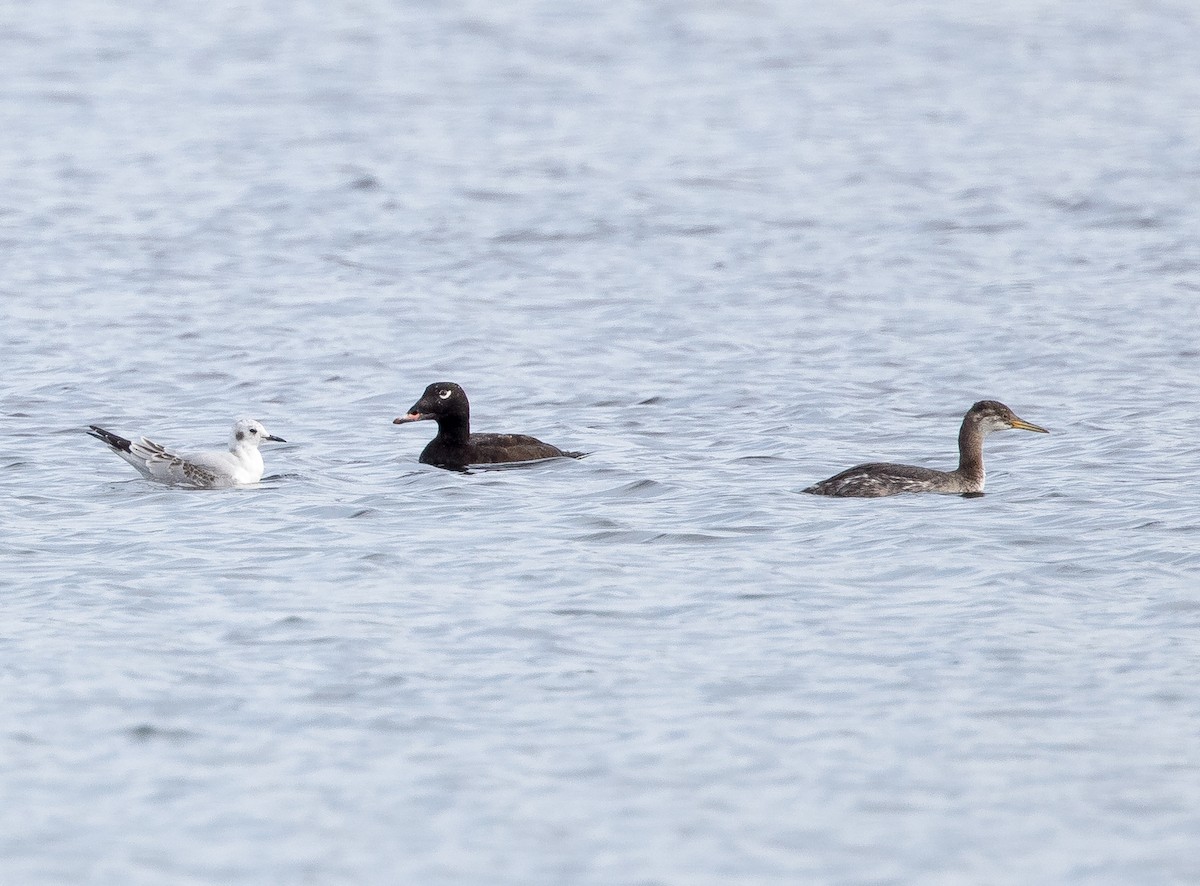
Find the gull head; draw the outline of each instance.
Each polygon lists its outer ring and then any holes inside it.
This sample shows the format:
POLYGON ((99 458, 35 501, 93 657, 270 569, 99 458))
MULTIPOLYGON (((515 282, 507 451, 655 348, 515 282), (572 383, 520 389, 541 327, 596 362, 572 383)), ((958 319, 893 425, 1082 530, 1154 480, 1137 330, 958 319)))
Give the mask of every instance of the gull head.
POLYGON ((264 426, 256 420, 243 418, 236 421, 233 427, 230 442, 230 449, 234 450, 243 447, 257 448, 260 443, 265 441, 286 442, 283 438, 268 433, 264 426))

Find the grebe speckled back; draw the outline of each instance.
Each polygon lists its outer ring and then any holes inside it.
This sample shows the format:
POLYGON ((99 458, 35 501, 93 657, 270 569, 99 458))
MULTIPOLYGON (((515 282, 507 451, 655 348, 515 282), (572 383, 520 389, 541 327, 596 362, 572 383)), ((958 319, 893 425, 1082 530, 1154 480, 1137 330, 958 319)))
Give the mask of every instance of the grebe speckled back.
POLYGON ((998 430, 1021 429, 1041 433, 1050 433, 1045 429, 1020 419, 1005 405, 995 400, 983 400, 974 404, 964 418, 959 434, 960 463, 956 470, 947 472, 913 466, 885 463, 869 463, 856 466, 807 488, 802 492, 837 497, 880 497, 903 493, 930 492, 948 494, 980 494, 984 492, 985 476, 983 457, 983 442, 986 435, 998 430))
POLYGON ((485 433, 470 433, 470 403, 463 389, 455 383, 441 382, 428 385, 419 401, 412 406, 407 414, 393 420, 398 424, 434 419, 438 426, 438 434, 422 451, 419 462, 453 470, 464 470, 469 466, 520 462, 565 457, 580 458, 585 453, 564 451, 528 435, 485 433))

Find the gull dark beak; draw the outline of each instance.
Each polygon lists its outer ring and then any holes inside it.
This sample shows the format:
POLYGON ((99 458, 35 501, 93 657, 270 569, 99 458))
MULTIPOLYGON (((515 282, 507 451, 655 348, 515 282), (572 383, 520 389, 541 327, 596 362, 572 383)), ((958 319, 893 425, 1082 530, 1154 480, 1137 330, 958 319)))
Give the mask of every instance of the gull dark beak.
POLYGON ((266 441, 281 442, 288 442, 281 437, 271 434, 269 434, 262 438, 266 441))
POLYGON ((1041 433, 1049 434, 1050 432, 1046 429, 1018 418, 1014 417, 1011 423, 1011 427, 1015 429, 1021 429, 1041 433))

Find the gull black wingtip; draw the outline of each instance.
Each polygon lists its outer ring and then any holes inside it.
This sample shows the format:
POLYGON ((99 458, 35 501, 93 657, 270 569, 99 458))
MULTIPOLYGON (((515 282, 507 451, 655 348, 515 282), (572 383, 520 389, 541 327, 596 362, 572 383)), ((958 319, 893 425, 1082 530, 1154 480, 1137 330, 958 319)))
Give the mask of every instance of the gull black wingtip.
POLYGON ((89 425, 89 430, 86 432, 91 436, 104 442, 115 450, 127 452, 130 451, 131 441, 95 425, 89 425))

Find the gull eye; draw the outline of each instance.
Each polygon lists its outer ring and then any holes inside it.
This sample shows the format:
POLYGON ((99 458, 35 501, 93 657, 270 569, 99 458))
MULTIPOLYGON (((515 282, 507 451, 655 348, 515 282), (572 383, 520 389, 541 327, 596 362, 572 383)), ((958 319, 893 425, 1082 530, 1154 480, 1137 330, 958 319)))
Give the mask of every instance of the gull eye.
POLYGON ((450 398, 454 392, 450 389, 446 389, 439 392, 438 395, 439 399, 445 400, 450 398))
POLYGON ((250 433, 253 434, 257 434, 258 432, 257 428, 250 428, 250 433))

